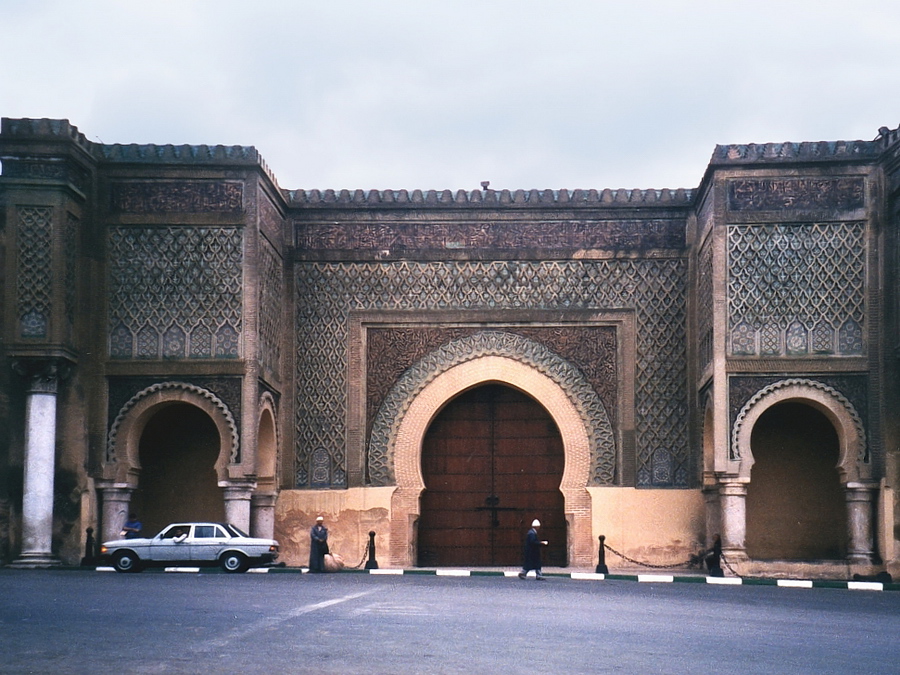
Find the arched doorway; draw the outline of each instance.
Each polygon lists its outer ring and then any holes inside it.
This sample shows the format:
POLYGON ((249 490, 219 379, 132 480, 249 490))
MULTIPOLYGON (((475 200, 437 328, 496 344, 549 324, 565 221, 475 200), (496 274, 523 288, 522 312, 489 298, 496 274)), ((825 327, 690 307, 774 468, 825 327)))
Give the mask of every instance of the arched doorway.
POLYGON ((794 400, 773 405, 762 414, 754 425, 750 441, 754 462, 747 491, 746 506, 746 549, 749 557, 759 560, 822 560, 843 558, 847 551, 847 531, 846 502, 838 470, 840 446, 837 432, 831 422, 823 413, 809 405, 794 400))
POLYGON ((470 389, 448 403, 429 426, 422 443, 422 473, 425 485, 418 528, 417 563, 421 566, 511 566, 521 564, 523 537, 533 519, 538 517, 542 521, 541 537, 551 542, 544 556, 544 563, 549 566, 567 565, 567 537, 563 495, 560 490, 565 462, 562 440, 558 428, 547 411, 532 398, 508 386, 491 384, 470 389))
POLYGON ((220 454, 219 430, 207 413, 196 406, 185 403, 173 403, 159 408, 147 422, 140 437, 139 452, 141 470, 138 487, 132 498, 131 507, 141 518, 146 533, 149 537, 170 522, 181 520, 201 520, 224 521, 225 513, 222 493, 218 486, 215 466, 220 454))

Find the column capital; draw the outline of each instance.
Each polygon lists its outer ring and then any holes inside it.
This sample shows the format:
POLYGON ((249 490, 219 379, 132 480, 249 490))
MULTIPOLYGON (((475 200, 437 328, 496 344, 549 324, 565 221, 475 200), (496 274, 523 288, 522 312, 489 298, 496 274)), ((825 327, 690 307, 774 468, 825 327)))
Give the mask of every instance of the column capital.
POLYGON ((64 358, 49 356, 44 357, 38 356, 16 356, 11 359, 11 366, 14 372, 25 380, 26 392, 30 394, 56 394, 59 382, 71 374, 72 364, 64 358))

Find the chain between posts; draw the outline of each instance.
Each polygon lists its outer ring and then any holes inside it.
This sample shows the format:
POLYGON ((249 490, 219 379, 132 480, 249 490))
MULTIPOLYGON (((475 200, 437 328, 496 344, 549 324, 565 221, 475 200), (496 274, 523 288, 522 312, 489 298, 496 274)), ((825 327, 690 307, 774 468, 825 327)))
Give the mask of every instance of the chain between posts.
MULTIPOLYGON (((697 566, 703 569, 703 554, 691 556, 687 561, 668 565, 654 564, 642 562, 625 555, 605 543, 605 537, 601 537, 602 546, 619 557, 638 566, 655 569, 673 569, 681 567, 693 567, 697 566)), ((721 563, 735 576, 741 576, 731 567, 724 554, 720 554, 721 563)))
POLYGON ((655 569, 673 569, 688 566, 693 566, 693 563, 690 559, 686 561, 667 565, 646 563, 634 559, 619 552, 604 542, 603 547, 623 559, 639 566, 655 569))

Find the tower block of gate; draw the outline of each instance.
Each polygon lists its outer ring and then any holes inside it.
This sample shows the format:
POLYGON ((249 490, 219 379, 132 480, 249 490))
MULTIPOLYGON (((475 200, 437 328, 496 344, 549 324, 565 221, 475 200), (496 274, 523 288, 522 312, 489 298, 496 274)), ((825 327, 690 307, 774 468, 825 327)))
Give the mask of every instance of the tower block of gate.
POLYGON ((521 538, 536 518, 549 542, 546 565, 593 569, 599 536, 633 560, 677 565, 721 535, 725 557, 735 573, 828 576, 900 572, 896 531, 900 396, 900 238, 900 131, 884 129, 871 141, 718 146, 695 189, 436 190, 283 189, 252 146, 114 145, 92 142, 66 120, 4 119, 0 125, 0 333, 0 562, 31 568, 81 560, 88 526, 103 540, 116 536, 129 513, 136 513, 148 534, 176 520, 227 520, 256 535, 277 537, 287 564, 306 565, 310 526, 323 515, 333 551, 361 557, 374 531, 381 566, 518 566, 521 538))
POLYGON ((892 486, 895 460, 886 450, 885 437, 896 437, 896 430, 886 414, 896 393, 896 290, 880 281, 894 276, 896 245, 896 218, 887 213, 886 195, 896 189, 896 159, 896 131, 872 142, 779 144, 717 147, 697 199, 696 239, 694 243, 697 347, 695 380, 703 454, 703 487, 707 503, 707 538, 721 532, 725 557, 746 574, 765 570, 767 560, 841 560, 864 571, 878 559, 894 559, 892 486))

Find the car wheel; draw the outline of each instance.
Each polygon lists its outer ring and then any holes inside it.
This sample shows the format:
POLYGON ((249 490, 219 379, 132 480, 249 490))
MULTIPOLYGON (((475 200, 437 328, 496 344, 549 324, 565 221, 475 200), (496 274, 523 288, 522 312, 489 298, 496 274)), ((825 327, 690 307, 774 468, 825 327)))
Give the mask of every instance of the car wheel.
POLYGON ((221 556, 220 563, 223 570, 230 573, 236 573, 245 572, 248 567, 248 561, 246 556, 239 552, 227 552, 221 556))
POLYGON ((130 551, 121 551, 116 553, 113 560, 113 565, 116 571, 122 573, 130 573, 142 571, 139 557, 134 553, 130 551))

